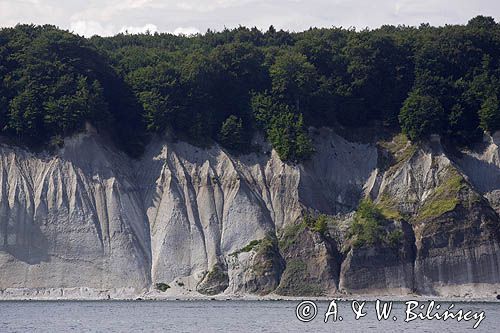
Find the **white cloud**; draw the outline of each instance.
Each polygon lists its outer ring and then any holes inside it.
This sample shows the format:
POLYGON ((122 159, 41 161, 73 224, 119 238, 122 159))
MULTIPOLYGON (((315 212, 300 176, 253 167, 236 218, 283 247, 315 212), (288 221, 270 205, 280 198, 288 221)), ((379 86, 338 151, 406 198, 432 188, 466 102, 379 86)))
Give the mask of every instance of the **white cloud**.
POLYGON ((139 34, 142 34, 148 32, 153 33, 158 32, 158 28, 156 25, 152 24, 147 24, 145 25, 140 27, 134 26, 125 26, 120 29, 119 33, 139 34))
MULTIPOLYGON (((104 25, 96 21, 89 21, 79 20, 70 24, 70 31, 86 37, 91 37, 95 35, 104 36, 112 36, 118 33, 135 34, 143 34, 149 31, 151 33, 159 32, 158 26, 150 23, 143 26, 124 26, 118 30, 116 30, 113 24, 104 25)), ((176 35, 180 35, 191 36, 200 33, 200 30, 192 26, 186 27, 178 27, 172 31, 173 30, 166 30, 166 32, 176 35)))
POLYGON ((219 9, 225 9, 233 7, 243 7, 252 3, 263 2, 258 0, 214 0, 206 1, 194 0, 185 0, 181 1, 175 2, 176 6, 181 9, 187 11, 195 11, 204 12, 213 11, 219 9))
POLYGON ((200 30, 194 27, 177 27, 172 33, 175 35, 184 35, 186 36, 195 35, 201 32, 200 31, 200 30))
POLYGON ((70 31, 83 36, 87 37, 91 37, 95 35, 104 36, 110 36, 114 35, 114 26, 110 24, 104 26, 100 23, 95 21, 87 21, 79 20, 81 21, 71 22, 70 27, 70 31))
POLYGON ((125 29, 132 33, 139 33, 147 30, 189 35, 209 29, 221 30, 225 27, 232 28, 241 25, 266 29, 272 24, 277 28, 294 31, 304 30, 312 26, 325 27, 338 26, 362 28, 366 27, 375 28, 383 24, 397 24, 418 25, 423 22, 428 22, 434 25, 465 23, 471 18, 479 14, 495 16, 496 21, 500 19, 500 1, 482 0, 301 0, 119 0, 0 0, 0 26, 10 26, 20 23, 53 24, 86 36, 97 34, 105 36, 113 35, 125 29))
POLYGON ((36 24, 49 23, 55 24, 56 22, 60 22, 63 17, 67 14, 64 9, 41 0, 26 0, 22 1, 0 0, 0 27, 13 26, 19 23, 32 23, 36 24))
MULTIPOLYGON (((104 25, 96 21, 87 21, 79 20, 81 21, 72 22, 70 26, 70 31, 86 37, 91 37, 95 35, 106 36, 112 36, 118 33, 133 34, 143 34, 149 31, 151 33, 159 32, 158 27, 154 24, 146 24, 143 26, 123 26, 118 32, 112 24, 104 25)), ((173 30, 166 30, 166 32, 176 35, 180 35, 191 36, 200 33, 200 30, 195 27, 190 26, 186 27, 178 27, 172 31, 173 30)))
POLYGON ((122 2, 125 7, 132 8, 142 8, 152 4, 152 3, 156 1, 153 0, 130 0, 122 2))

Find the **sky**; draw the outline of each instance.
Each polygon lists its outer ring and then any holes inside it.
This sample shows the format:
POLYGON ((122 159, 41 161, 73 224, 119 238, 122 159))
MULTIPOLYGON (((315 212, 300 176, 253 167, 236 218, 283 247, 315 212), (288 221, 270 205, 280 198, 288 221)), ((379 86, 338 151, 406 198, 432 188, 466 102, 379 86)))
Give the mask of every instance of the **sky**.
POLYGON ((422 22, 437 26, 447 24, 463 24, 478 14, 492 16, 500 22, 500 1, 496 0, 317 0, 185 0, 88 0, 0 0, 0 27, 14 26, 18 23, 52 24, 86 37, 94 35, 111 36, 121 32, 136 33, 147 32, 165 32, 188 35, 209 30, 221 30, 225 27, 232 28, 241 25, 266 30, 271 24, 277 28, 292 31, 301 31, 313 27, 354 27, 358 29, 379 27, 384 24, 393 24, 418 25, 422 22))

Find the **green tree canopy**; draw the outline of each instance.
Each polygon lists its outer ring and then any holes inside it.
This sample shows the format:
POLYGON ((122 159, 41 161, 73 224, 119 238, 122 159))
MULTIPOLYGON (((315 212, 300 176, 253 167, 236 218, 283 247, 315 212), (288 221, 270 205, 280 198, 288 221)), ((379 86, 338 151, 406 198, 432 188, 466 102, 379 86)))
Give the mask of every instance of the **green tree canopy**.
POLYGON ((310 63, 305 56, 297 52, 287 51, 282 54, 277 56, 274 63, 270 68, 270 75, 272 82, 272 89, 273 93, 286 103, 292 105, 300 112, 301 102, 305 102, 317 86, 317 73, 315 67, 310 63))
POLYGON ((219 142, 225 147, 231 150, 236 151, 244 151, 246 147, 247 149, 249 144, 245 138, 246 136, 244 130, 242 119, 235 116, 231 115, 224 121, 221 127, 219 134, 219 142))
POLYGON ((419 92, 413 92, 406 100, 402 108, 399 118, 403 132, 412 140, 420 140, 431 134, 441 134, 444 111, 440 103, 436 98, 429 96, 420 94, 419 92))
POLYGON ((479 112, 480 118, 480 122, 481 128, 488 132, 493 133, 496 131, 500 130, 500 106, 496 93, 487 98, 482 104, 479 112))
POLYGON ((374 126, 383 131, 404 131, 414 140, 426 140, 431 133, 438 133, 455 145, 470 145, 480 140, 484 131, 493 132, 498 129, 498 97, 500 93, 500 27, 492 17, 476 16, 466 25, 450 25, 435 27, 425 24, 415 27, 385 25, 377 29, 359 31, 341 28, 314 28, 298 33, 279 30, 271 26, 266 32, 253 28, 241 27, 187 37, 163 33, 131 35, 127 33, 108 38, 96 37, 86 39, 51 26, 18 25, 14 28, 0 29, 0 133, 20 143, 40 146, 83 130, 86 122, 108 133, 117 145, 131 155, 138 156, 151 135, 169 131, 173 137, 203 146, 217 142, 234 152, 247 149, 255 131, 263 133, 284 160, 297 161, 309 158, 313 149, 307 128, 325 126, 346 129, 374 126))

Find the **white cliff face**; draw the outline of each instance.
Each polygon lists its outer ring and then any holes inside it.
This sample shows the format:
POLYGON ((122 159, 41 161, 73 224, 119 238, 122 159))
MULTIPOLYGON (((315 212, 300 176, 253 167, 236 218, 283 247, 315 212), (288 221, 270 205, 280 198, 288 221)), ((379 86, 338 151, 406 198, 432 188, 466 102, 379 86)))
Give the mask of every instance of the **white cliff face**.
MULTIPOLYGON (((338 252, 342 246, 307 234, 286 253, 278 249, 276 237, 300 220, 305 209, 340 216, 352 214, 362 196, 370 192, 375 198, 385 193, 398 199, 401 212, 414 212, 440 183, 439 175, 452 163, 442 151, 419 151, 395 170, 381 172, 378 168, 378 151, 375 144, 352 143, 325 129, 314 137, 316 152, 311 161, 298 165, 283 164, 275 152, 233 156, 216 146, 208 150, 182 143, 152 142, 139 160, 133 160, 106 144, 96 134, 82 134, 66 140, 65 147, 55 154, 31 153, 18 147, 0 146, 0 296, 9 297, 15 288, 36 290, 37 295, 51 293, 64 297, 87 294, 102 298, 108 295, 139 295, 161 281, 175 287, 180 280, 184 289, 195 290, 201 284, 208 289, 226 293, 271 291, 277 286, 286 261, 293 261, 297 268, 315 269, 314 259, 326 266, 311 276, 309 290, 315 290, 317 281, 326 279, 323 284, 333 292, 337 291, 340 279, 343 285, 350 286, 348 278, 364 268, 341 266, 342 257, 338 252), (241 252, 250 242, 265 240, 266 246, 241 252), (220 281, 220 290, 212 284, 220 281), (302 250, 300 244, 312 247, 302 250), (306 258, 306 266, 299 258, 306 258)), ((379 283, 376 289, 411 290, 413 285, 413 238, 404 253, 404 283, 379 283)), ((293 271, 287 270, 287 291, 293 284, 293 271)), ((475 173, 463 166, 466 176, 473 179, 475 173)), ((498 247, 495 242, 483 242, 481 246, 498 247)), ((397 255, 391 269, 398 271, 397 255)), ((351 255, 350 263, 363 263, 351 255)), ((481 161, 481 157, 470 155, 470 159, 481 161)), ((420 265, 429 271, 427 261, 420 265)), ((432 261, 445 260, 436 255, 432 261)), ((489 274, 496 274, 496 265, 489 274)))
POLYGON ((491 136, 485 135, 483 143, 479 148, 473 151, 468 150, 462 152, 462 156, 457 161, 461 168, 467 175, 472 184, 489 200, 493 208, 499 213, 500 212, 500 131, 491 136))
POLYGON ((327 130, 323 130, 314 138, 315 148, 315 153, 312 159, 306 163, 300 170, 299 195, 300 201, 306 206, 328 214, 346 213, 352 211, 357 205, 365 188, 369 182, 370 178, 377 168, 377 150, 374 144, 365 144, 350 142, 327 130))
POLYGON ((56 156, 29 153, 19 148, 1 147, 0 152, 0 246, 0 288, 18 288, 86 287, 100 289, 133 288, 139 290, 148 286, 150 254, 149 245, 149 227, 138 197, 127 174, 121 171, 127 164, 122 155, 106 150, 102 144, 92 136, 81 136, 68 141, 64 149, 56 156))
MULTIPOLYGON (((152 276, 154 281, 170 281, 176 277, 193 275, 201 277, 227 255, 243 247, 252 240, 264 238, 268 232, 275 232, 273 204, 282 204, 272 200, 269 188, 278 176, 264 164, 254 158, 249 158, 245 161, 236 161, 219 149, 202 150, 183 143, 174 144, 170 146, 156 143, 137 165, 138 174, 137 183, 144 187, 143 203, 151 226, 152 254, 152 276)), ((282 172, 288 167, 282 165, 278 172, 282 172)))
POLYGON ((304 202, 331 212, 344 205, 355 205, 360 194, 359 190, 377 161, 375 148, 350 143, 327 131, 323 131, 314 160, 304 166, 293 166, 283 163, 273 151, 270 156, 253 154, 236 158, 215 147, 205 150, 183 143, 168 144, 154 141, 140 160, 133 161, 109 147, 93 134, 83 134, 67 140, 64 148, 55 155, 30 153, 20 148, 3 146, 0 150, 0 247, 0 288, 57 288, 86 287, 100 289, 130 287, 139 290, 157 282, 170 282, 179 277, 191 277, 198 281, 217 264, 227 265, 228 255, 242 248, 253 240, 261 239, 299 218, 304 202), (347 162, 348 168, 339 167, 347 162))
POLYGON ((350 143, 326 130, 318 137, 317 152, 311 161, 302 166, 293 166, 283 163, 274 151, 269 156, 252 154, 236 158, 215 147, 205 150, 184 143, 166 144, 158 142, 151 144, 143 158, 135 164, 137 171, 137 184, 144 189, 143 202, 151 228, 152 256, 152 281, 171 281, 178 276, 193 276, 199 280, 218 263, 228 264, 228 255, 244 247, 252 241, 263 239, 270 233, 275 235, 277 231, 300 218, 302 209, 309 206, 331 212, 356 206, 363 186, 376 164, 376 150, 373 146, 350 143))

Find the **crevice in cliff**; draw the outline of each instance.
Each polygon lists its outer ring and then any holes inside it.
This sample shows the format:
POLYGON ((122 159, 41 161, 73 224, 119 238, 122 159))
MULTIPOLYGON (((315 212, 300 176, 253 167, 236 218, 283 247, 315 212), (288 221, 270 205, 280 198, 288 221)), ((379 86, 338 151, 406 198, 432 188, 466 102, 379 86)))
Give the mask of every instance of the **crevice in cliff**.
POLYGON ((410 237, 409 242, 412 246, 411 251, 411 256, 412 260, 411 261, 412 265, 411 284, 411 290, 414 294, 418 292, 417 288, 416 277, 416 269, 418 250, 418 244, 414 227, 414 225, 410 224, 408 224, 409 228, 407 229, 409 234, 408 236, 404 235, 406 236, 404 237, 410 237))
POLYGON ((346 256, 342 251, 341 244, 338 243, 334 238, 330 237, 325 237, 325 240, 331 244, 332 249, 336 250, 333 254, 333 258, 335 266, 336 266, 334 271, 332 272, 333 274, 335 285, 335 291, 337 292, 341 291, 340 290, 341 268, 346 258, 346 256))

